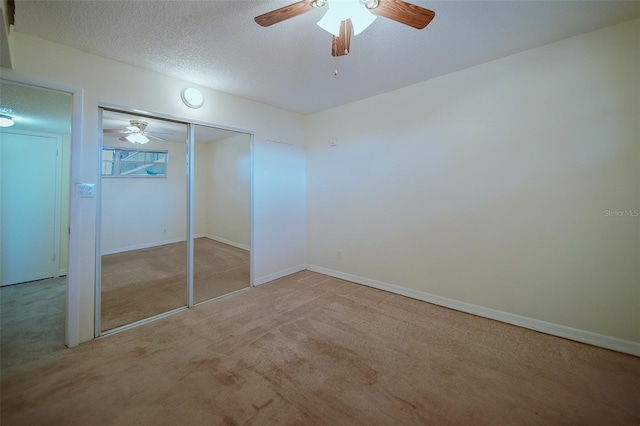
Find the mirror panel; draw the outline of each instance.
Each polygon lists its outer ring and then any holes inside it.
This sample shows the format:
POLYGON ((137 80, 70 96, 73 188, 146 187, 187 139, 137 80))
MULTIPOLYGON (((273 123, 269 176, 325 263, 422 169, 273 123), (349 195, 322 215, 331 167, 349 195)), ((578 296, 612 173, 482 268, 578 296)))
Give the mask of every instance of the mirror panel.
POLYGON ((187 124, 118 112, 103 110, 103 137, 101 194, 100 291, 100 331, 106 331, 186 306, 187 298, 187 174, 186 166, 187 144, 187 124))
POLYGON ((251 136, 247 134, 199 125, 195 125, 194 134, 194 241, 193 288, 194 303, 198 303, 245 288, 250 286, 250 225, 251 173, 250 154, 251 136))

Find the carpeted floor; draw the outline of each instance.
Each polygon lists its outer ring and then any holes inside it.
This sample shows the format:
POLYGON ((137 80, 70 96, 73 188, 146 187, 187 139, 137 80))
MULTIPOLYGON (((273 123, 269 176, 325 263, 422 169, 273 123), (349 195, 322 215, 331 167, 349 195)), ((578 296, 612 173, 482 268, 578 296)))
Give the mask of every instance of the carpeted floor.
MULTIPOLYGON (((640 421, 640 358, 605 350, 462 313, 311 272, 305 271, 213 301, 183 312, 70 349, 40 352, 35 359, 25 351, 20 359, 4 360, 5 345, 15 345, 6 339, 4 322, 1 391, 1 425, 276 425, 638 425, 640 421)), ((15 307, 29 317, 29 306, 15 307)), ((15 358, 23 349, 6 349, 15 358)))
POLYGON ((60 277, 13 285, 0 288, 0 375, 4 381, 4 374, 23 370, 28 372, 32 364, 36 364, 49 359, 59 351, 65 351, 66 277, 60 277))
MULTIPOLYGON (((101 287, 101 331, 108 330, 182 307, 186 305, 186 243, 182 242, 145 249, 102 256, 101 287)), ((216 297, 250 286, 249 252, 241 249, 206 238, 196 238, 194 242, 194 304, 216 297)))

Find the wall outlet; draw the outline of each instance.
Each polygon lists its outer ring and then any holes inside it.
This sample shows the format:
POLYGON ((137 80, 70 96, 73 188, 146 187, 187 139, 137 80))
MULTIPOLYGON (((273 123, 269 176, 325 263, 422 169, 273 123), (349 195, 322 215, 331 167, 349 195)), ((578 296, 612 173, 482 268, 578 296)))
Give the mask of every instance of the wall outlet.
POLYGON ((337 253, 337 259, 340 260, 342 259, 342 250, 338 250, 337 253))

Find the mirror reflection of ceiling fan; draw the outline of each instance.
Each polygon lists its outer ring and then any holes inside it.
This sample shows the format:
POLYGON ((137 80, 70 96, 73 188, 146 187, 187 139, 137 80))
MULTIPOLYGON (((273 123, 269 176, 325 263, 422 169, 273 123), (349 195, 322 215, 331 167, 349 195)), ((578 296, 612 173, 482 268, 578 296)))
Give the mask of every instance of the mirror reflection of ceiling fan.
POLYGON ((124 129, 103 129, 103 134, 123 134, 118 140, 134 143, 144 144, 148 142, 152 139, 165 142, 166 140, 154 135, 170 135, 171 133, 152 132, 148 132, 145 130, 148 124, 147 122, 139 120, 130 120, 130 126, 128 126, 124 129))
POLYGON ((424 29, 435 16, 435 12, 401 0, 303 0, 256 17, 255 22, 262 26, 266 27, 320 8, 326 7, 328 10, 317 24, 322 28, 333 34, 332 51, 332 56, 341 56, 349 54, 351 34, 357 35, 369 26, 378 15, 418 29, 424 29))

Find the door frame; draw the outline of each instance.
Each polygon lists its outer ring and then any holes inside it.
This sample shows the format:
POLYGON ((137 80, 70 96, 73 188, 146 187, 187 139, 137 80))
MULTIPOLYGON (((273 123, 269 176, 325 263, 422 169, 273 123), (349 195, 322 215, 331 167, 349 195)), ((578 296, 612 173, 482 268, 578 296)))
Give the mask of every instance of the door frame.
POLYGON ((67 284, 65 334, 65 346, 70 347, 77 346, 80 342, 80 271, 79 265, 80 251, 80 199, 74 196, 74 182, 81 182, 81 148, 84 98, 84 88, 77 86, 38 78, 3 69, 0 78, 5 81, 38 89, 51 90, 70 94, 72 98, 72 112, 71 121, 69 187, 69 216, 67 284))
POLYGON ((103 102, 98 102, 98 113, 100 129, 99 134, 99 153, 96 166, 98 171, 97 190, 95 253, 96 252, 95 282, 94 333, 95 338, 101 337, 122 331, 192 308, 197 305, 193 301, 193 275, 192 266, 194 230, 194 143, 194 129, 196 125, 221 129, 249 135, 250 139, 249 149, 250 187, 250 242, 249 265, 250 271, 249 288, 254 287, 254 140, 255 132, 250 130, 242 129, 194 119, 144 110, 103 102), (103 145, 103 110, 145 116, 180 123, 187 125, 187 225, 187 302, 186 306, 169 311, 106 331, 101 331, 101 231, 102 177, 101 173, 102 161, 101 154, 103 145))

